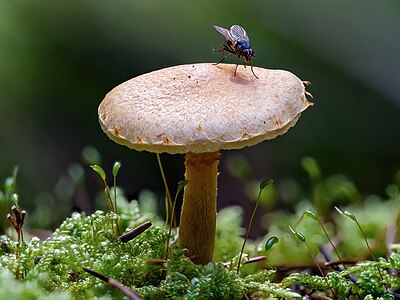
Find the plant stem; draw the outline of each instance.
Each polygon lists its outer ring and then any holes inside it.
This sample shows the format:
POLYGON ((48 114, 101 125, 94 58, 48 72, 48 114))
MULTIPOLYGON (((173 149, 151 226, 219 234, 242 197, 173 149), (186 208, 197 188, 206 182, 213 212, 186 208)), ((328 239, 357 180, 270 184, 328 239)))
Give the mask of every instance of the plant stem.
MULTIPOLYGON (((173 204, 172 199, 167 182, 166 178, 161 161, 160 154, 158 153, 156 153, 158 163, 164 186, 166 191, 167 197, 169 204, 169 205, 172 209, 173 204)), ((173 218, 174 227, 176 227, 177 226, 176 221, 176 217, 175 219, 173 215, 171 215, 172 220, 173 218)), ((166 219, 168 220, 168 207, 166 204, 166 209, 167 215, 166 219)))
POLYGON ((116 232, 117 236, 119 236, 121 235, 119 225, 119 217, 117 207, 117 201, 116 184, 116 176, 114 176, 114 187, 113 185, 114 193, 114 205, 115 213, 117 217, 116 224, 116 232))
POLYGON ((248 229, 247 229, 245 238, 243 243, 242 246, 240 253, 237 269, 237 274, 239 274, 241 261, 245 245, 248 238, 249 234, 253 221, 256 211, 258 207, 259 203, 260 194, 259 194, 249 222, 248 229))

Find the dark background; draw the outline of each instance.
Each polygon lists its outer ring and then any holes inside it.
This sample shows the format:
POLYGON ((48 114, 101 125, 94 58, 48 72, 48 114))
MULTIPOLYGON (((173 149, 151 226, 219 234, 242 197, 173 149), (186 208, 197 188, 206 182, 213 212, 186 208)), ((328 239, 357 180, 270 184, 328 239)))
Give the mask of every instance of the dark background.
MULTIPOLYGON (((81 151, 85 145, 93 145, 102 153, 104 166, 108 171, 116 158, 124 162, 118 180, 132 198, 143 188, 150 188, 162 194, 163 186, 154 154, 136 152, 111 142, 101 130, 97 120, 97 107, 107 92, 117 85, 135 76, 154 70, 178 64, 219 61, 220 55, 211 51, 221 46, 223 40, 211 27, 215 24, 228 28, 233 24, 239 24, 247 30, 256 55, 255 65, 270 68, 286 69, 313 83, 308 89, 314 96, 315 106, 305 112, 296 126, 283 136, 247 149, 224 152, 220 170, 220 205, 244 202, 242 189, 226 170, 224 163, 230 155, 241 154, 249 160, 253 178, 271 177, 278 181, 289 176, 307 185, 307 177, 300 165, 302 156, 312 156, 318 160, 325 174, 344 173, 354 180, 363 194, 382 193, 400 164, 400 1, 394 0, 321 1, 317 0, 291 1, 285 0, 269 1, 102 1, 0 1, 0 177, 1 181, 11 174, 14 166, 19 165, 18 191, 26 207, 43 192, 52 191, 71 163, 81 161, 81 151)), ((169 182, 174 188, 183 175, 183 157, 164 155, 162 157, 169 182)), ((93 195, 98 186, 92 187, 89 179, 89 194, 93 195)), ((233 57, 227 61, 237 63, 233 57)))

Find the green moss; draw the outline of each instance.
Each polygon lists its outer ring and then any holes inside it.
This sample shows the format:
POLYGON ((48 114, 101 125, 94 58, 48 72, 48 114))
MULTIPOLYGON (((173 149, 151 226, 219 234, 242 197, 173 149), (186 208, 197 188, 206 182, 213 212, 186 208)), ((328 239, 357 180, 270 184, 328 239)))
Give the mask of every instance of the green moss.
MULTIPOLYGON (((134 239, 124 244, 115 235, 113 229, 115 215, 111 213, 107 214, 101 211, 96 211, 93 215, 87 216, 77 213, 66 219, 47 241, 41 242, 35 238, 21 245, 4 236, 0 239, 2 255, 0 257, 0 265, 10 273, 7 280, 20 285, 21 293, 25 286, 24 281, 34 284, 44 295, 49 292, 64 293, 59 295, 70 295, 76 299, 87 299, 95 297, 111 297, 115 299, 123 299, 122 294, 117 290, 82 270, 82 266, 88 267, 119 281, 137 292, 145 298, 152 299, 168 298, 185 299, 241 299, 244 292, 249 294, 264 290, 270 294, 277 290, 273 287, 260 289, 261 284, 265 284, 265 277, 261 275, 241 278, 236 272, 217 263, 211 263, 205 266, 199 266, 192 263, 176 245, 172 247, 170 253, 170 259, 163 265, 151 263, 148 259, 164 259, 168 232, 164 227, 153 226, 134 239), (20 282, 15 280, 18 275, 20 282)), ((227 236, 237 234, 231 231, 227 236)), ((231 247, 237 249, 238 243, 231 247)), ((238 212, 231 211, 234 216, 238 212)), ((236 228, 240 228, 236 223, 236 228)))
MULTIPOLYGON (((318 218, 300 218, 312 207, 309 201, 299 201, 294 213, 275 212, 264 216, 270 223, 268 235, 260 241, 248 241, 242 258, 240 273, 236 272, 244 234, 242 210, 238 207, 231 207, 219 211, 215 247, 215 262, 203 266, 195 265, 174 242, 171 246, 166 260, 166 247, 168 239, 168 229, 152 211, 155 207, 143 209, 137 201, 128 202, 119 188, 117 192, 118 215, 99 210, 89 216, 73 212, 45 242, 33 237, 20 244, 7 236, 0 236, 0 299, 126 299, 120 291, 84 271, 81 267, 88 267, 120 282, 146 299, 241 299, 246 298, 259 299, 301 298, 300 292, 308 296, 312 294, 340 299, 394 299, 400 287, 400 280, 396 275, 400 270, 400 245, 391 245, 392 252, 389 258, 378 258, 376 262, 359 258, 371 256, 357 226, 353 221, 338 214, 328 217, 318 214, 318 218), (295 239, 288 229, 289 225, 303 235, 315 256, 320 252, 318 244, 328 245, 328 240, 316 220, 321 220, 329 236, 340 237, 339 253, 342 257, 359 259, 359 263, 347 266, 345 270, 334 271, 325 269, 326 277, 320 276, 304 243, 295 239), (153 226, 125 244, 116 236, 115 225, 117 220, 122 231, 126 232, 146 221, 152 221, 153 226), (267 254, 268 260, 261 263, 245 264, 250 257, 267 254), (280 241, 266 251, 265 242, 272 236, 276 236, 280 241), (294 273, 292 265, 300 263, 309 267, 294 273), (273 267, 280 265, 290 269, 286 274, 273 267)), ((366 198, 361 207, 357 201, 345 207, 355 215, 375 253, 385 257, 385 234, 388 227, 399 222, 398 211, 400 195, 391 187, 390 199, 366 198)), ((354 191, 352 183, 342 179, 322 180, 318 174, 313 177, 316 188, 312 193, 313 197, 332 197, 329 203, 336 202, 335 185, 342 191, 354 191)), ((146 204, 152 203, 152 193, 146 193, 141 196, 146 204)), ((358 198, 358 193, 344 193, 351 198, 358 198)), ((332 259, 337 260, 332 251, 332 259)))

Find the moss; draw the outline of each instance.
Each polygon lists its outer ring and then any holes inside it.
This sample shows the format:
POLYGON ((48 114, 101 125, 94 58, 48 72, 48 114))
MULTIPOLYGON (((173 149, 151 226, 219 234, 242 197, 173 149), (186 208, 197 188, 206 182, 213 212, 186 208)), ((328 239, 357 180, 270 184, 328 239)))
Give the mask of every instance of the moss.
MULTIPOLYGON (((236 274, 235 270, 225 267, 220 263, 210 263, 204 266, 197 265, 185 256, 185 252, 175 245, 171 246, 169 258, 164 265, 150 263, 148 259, 164 259, 168 232, 164 227, 153 226, 128 243, 122 243, 114 233, 113 227, 115 215, 111 213, 107 214, 100 210, 89 216, 76 213, 66 219, 48 240, 41 242, 35 237, 21 245, 6 237, 1 238, 2 252, 0 264, 8 273, 7 282, 11 281, 22 294, 28 284, 32 284, 44 295, 50 292, 65 297, 71 297, 75 299, 88 299, 98 297, 110 297, 114 299, 124 299, 123 295, 117 290, 82 270, 82 266, 88 267, 117 280, 147 299, 173 298, 178 299, 241 299, 245 293, 249 295, 257 291, 264 291, 266 295, 293 295, 290 291, 286 291, 269 282, 270 272, 263 272, 242 277, 236 274), (19 281, 15 279, 18 273, 19 281)), ((2 281, 3 290, 8 288, 2 281)))
MULTIPOLYGON (((194 264, 174 242, 170 247, 167 260, 165 260, 168 230, 156 215, 143 210, 136 200, 129 202, 118 192, 119 215, 99 210, 89 216, 75 212, 62 223, 45 242, 34 237, 18 243, 8 236, 0 236, 0 299, 126 299, 120 291, 84 271, 82 267, 88 267, 120 282, 146 299, 240 299, 244 298, 263 299, 295 298, 316 295, 342 299, 394 299, 400 287, 400 281, 397 275, 400 270, 400 245, 392 244, 389 259, 381 257, 374 261, 361 258, 371 256, 368 250, 357 225, 351 220, 339 214, 328 219, 318 215, 329 236, 338 236, 342 241, 338 248, 340 255, 346 258, 357 258, 359 262, 342 270, 339 263, 336 271, 325 269, 326 277, 320 276, 305 245, 294 238, 288 230, 288 225, 293 225, 305 237, 313 254, 319 253, 318 244, 329 244, 321 228, 313 218, 302 218, 310 208, 310 202, 304 201, 299 203, 294 213, 277 212, 266 216, 275 223, 262 241, 248 241, 242 259, 240 273, 236 272, 240 249, 243 241, 242 210, 236 206, 219 211, 217 227, 215 257, 217 262, 202 266, 194 264), (145 221, 151 221, 154 225, 127 243, 122 243, 114 231, 117 219, 122 231, 126 232, 145 221), (259 255, 268 255, 267 262, 245 265, 249 258, 259 255), (277 236, 280 241, 271 248, 265 249, 265 242, 272 236, 277 236), (307 266, 295 274, 294 263, 301 263, 307 266), (278 267, 275 271, 274 266, 280 265, 289 270, 286 274, 278 267)), ((347 207, 358 219, 375 253, 385 254, 383 239, 387 227, 398 223, 398 206, 400 194, 394 191, 387 200, 370 197, 363 202, 363 207, 353 203, 347 207)))

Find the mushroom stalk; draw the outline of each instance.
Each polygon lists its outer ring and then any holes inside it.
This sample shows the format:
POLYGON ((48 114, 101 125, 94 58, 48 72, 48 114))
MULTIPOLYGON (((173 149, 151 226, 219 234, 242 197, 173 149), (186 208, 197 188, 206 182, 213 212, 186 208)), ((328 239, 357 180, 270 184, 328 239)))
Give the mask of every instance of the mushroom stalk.
POLYGON ((216 225, 216 210, 218 165, 220 156, 220 152, 212 152, 210 153, 187 153, 185 162, 186 170, 185 178, 190 182, 185 187, 181 214, 179 234, 179 245, 189 250, 189 256, 195 255, 196 259, 194 261, 199 264, 206 264, 213 259, 216 225))

